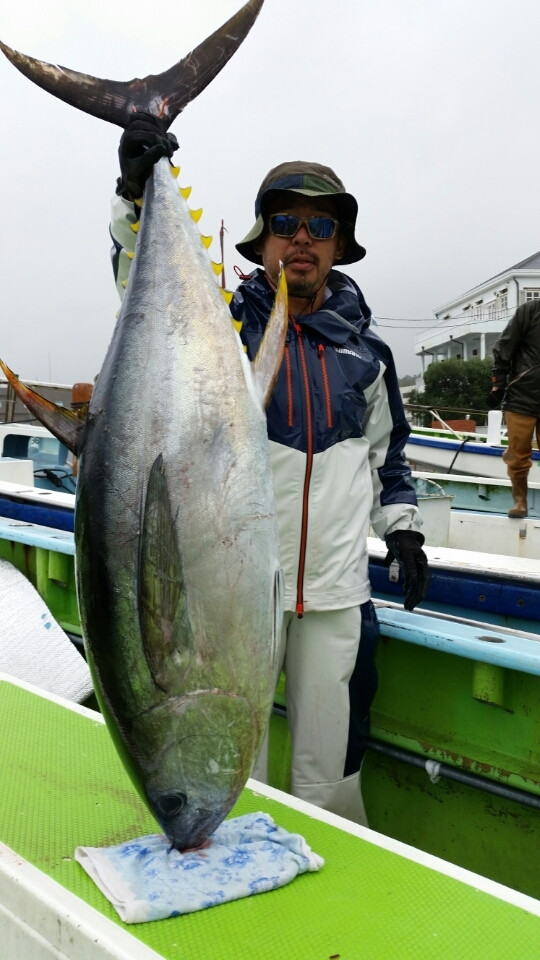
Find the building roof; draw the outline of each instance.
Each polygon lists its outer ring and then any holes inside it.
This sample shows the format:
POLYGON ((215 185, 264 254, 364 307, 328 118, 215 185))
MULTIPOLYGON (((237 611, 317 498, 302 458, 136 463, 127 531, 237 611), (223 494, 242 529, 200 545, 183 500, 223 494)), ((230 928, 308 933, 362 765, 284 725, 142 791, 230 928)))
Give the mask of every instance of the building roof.
POLYGON ((527 258, 501 271, 483 282, 478 284, 434 310, 436 316, 443 311, 447 309, 453 304, 465 299, 488 284, 494 281, 499 277, 503 277, 521 270, 540 270, 540 251, 538 251, 527 258))
POLYGON ((529 257, 500 272, 500 273, 484 282, 488 283, 500 276, 519 270, 532 269, 540 269, 540 250, 529 257))

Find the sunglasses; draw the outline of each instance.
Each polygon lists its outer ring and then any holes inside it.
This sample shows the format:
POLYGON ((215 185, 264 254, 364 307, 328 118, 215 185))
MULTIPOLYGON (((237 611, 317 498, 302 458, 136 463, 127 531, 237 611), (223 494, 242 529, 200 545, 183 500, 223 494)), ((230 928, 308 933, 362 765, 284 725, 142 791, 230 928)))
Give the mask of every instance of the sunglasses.
POLYGON ((300 217, 292 214, 278 213, 270 216, 267 223, 270 233, 281 238, 293 238, 303 224, 305 226, 310 237, 315 240, 327 240, 333 238, 340 222, 328 216, 314 216, 307 218, 300 217))

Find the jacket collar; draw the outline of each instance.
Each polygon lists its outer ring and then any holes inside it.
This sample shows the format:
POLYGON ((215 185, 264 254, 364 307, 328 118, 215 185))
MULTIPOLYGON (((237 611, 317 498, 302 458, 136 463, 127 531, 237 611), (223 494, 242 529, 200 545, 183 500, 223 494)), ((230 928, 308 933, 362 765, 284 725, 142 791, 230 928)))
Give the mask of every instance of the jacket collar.
MULTIPOLYGON (((352 279, 339 271, 332 270, 328 276, 327 285, 328 295, 319 311, 294 317, 299 325, 319 334, 337 345, 345 343, 352 334, 368 328, 370 324, 371 312, 365 301, 360 289, 352 279)), ((268 317, 275 294, 267 280, 263 270, 257 269, 242 283, 240 288, 246 301, 263 310, 268 317)))

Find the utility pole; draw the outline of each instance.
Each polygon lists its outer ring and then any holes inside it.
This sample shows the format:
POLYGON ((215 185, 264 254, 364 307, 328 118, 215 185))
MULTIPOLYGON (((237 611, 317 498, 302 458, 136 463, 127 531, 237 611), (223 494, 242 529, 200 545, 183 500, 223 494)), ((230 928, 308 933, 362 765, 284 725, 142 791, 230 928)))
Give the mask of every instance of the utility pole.
POLYGON ((225 271, 224 248, 224 233, 226 232, 226 228, 224 226, 224 221, 223 218, 221 222, 220 235, 220 239, 221 261, 223 265, 221 276, 221 285, 224 290, 226 288, 225 271))

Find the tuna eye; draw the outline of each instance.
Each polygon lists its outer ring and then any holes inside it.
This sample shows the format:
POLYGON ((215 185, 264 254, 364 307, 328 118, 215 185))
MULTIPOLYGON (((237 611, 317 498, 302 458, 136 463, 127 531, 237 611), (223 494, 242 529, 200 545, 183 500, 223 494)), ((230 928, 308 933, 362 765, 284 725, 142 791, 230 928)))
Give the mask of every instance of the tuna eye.
POLYGON ((165 818, 171 818, 179 814, 187 804, 187 799, 186 795, 182 793, 161 796, 156 803, 160 814, 165 818))

